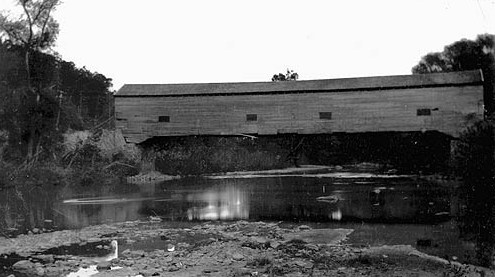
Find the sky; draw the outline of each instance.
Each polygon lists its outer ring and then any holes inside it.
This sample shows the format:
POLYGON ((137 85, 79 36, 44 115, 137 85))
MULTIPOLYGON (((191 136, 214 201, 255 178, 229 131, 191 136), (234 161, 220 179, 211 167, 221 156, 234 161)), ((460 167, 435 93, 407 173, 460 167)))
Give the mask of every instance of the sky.
MULTIPOLYGON (((64 0, 53 15, 60 25, 60 34, 53 49, 64 59, 113 79, 113 89, 118 90, 123 84, 240 82, 269 81, 274 74, 291 69, 298 73, 301 80, 411 74, 411 69, 426 53, 442 51, 444 46, 463 38, 475 39, 478 34, 488 33, 495 34, 495 0, 308 0, 304 1, 282 0, 141 0, 64 0)), ((0 10, 15 11, 15 0, 0 0, 0 10)))

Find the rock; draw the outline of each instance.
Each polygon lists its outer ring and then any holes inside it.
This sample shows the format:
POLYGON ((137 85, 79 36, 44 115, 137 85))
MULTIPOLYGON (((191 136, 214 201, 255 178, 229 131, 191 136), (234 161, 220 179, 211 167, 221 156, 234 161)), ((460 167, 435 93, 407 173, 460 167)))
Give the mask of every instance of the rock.
POLYGON ((45 271, 42 264, 40 263, 34 263, 28 260, 23 260, 18 262, 17 262, 12 266, 14 270, 20 272, 29 276, 38 275, 36 276, 41 276, 45 275, 45 271))
POLYGON ((129 254, 131 257, 145 257, 146 255, 146 253, 142 250, 134 250, 136 251, 130 251, 129 254))
POLYGON ((37 259, 43 262, 44 263, 54 263, 55 260, 53 255, 36 255, 32 257, 36 259, 37 259))
POLYGON ((256 243, 261 244, 265 244, 269 242, 269 240, 265 238, 257 236, 255 237, 251 237, 251 241, 252 240, 256 243))
POLYGON ((39 276, 43 276, 45 275, 45 271, 43 267, 40 265, 41 266, 36 266, 35 270, 35 274, 39 276))
POLYGON ((28 260, 22 260, 17 262, 12 266, 15 271, 19 271, 23 272, 32 270, 35 268, 35 264, 32 262, 28 260))
POLYGON ((244 256, 242 254, 238 253, 234 253, 232 256, 233 259, 239 261, 244 259, 244 256))
POLYGON ((280 247, 280 243, 275 241, 271 241, 270 243, 270 247, 274 248, 275 250, 279 245, 280 247))
POLYGON ((149 219, 151 222, 159 222, 163 221, 162 218, 161 218, 157 216, 150 216, 149 219))
POLYGON ((319 251, 319 247, 318 246, 314 244, 308 243, 305 247, 308 249, 315 251, 319 251))
POLYGON ((297 260, 298 261, 294 261, 293 263, 295 266, 302 267, 306 267, 307 265, 307 263, 303 261, 297 260))
POLYGON ((303 232, 296 232, 292 233, 284 234, 284 239, 287 241, 295 240, 302 241, 306 243, 321 244, 334 245, 339 243, 349 235, 354 230, 350 229, 310 229, 312 230, 307 230, 303 232))
POLYGON ((308 230, 313 229, 309 226, 307 225, 301 225, 297 227, 297 229, 302 230, 308 230))
POLYGON ((83 261, 80 263, 80 267, 84 268, 88 268, 90 265, 87 261, 83 261))
POLYGON ((177 246, 181 248, 186 248, 190 246, 190 244, 186 243, 181 243, 183 242, 177 244, 177 246))
POLYGON ((134 265, 134 261, 130 260, 125 260, 121 262, 123 263, 122 264, 126 265, 124 266, 129 266, 129 267, 133 265, 134 265))
POLYGON ((306 269, 310 269, 313 268, 313 263, 311 262, 303 262, 305 263, 300 266, 306 269))
POLYGON ((166 250, 161 249, 157 249, 159 250, 156 250, 152 252, 155 257, 162 257, 166 255, 167 255, 169 254, 164 251, 166 250))
POLYGON ((123 255, 128 255, 132 252, 131 251, 130 249, 127 249, 123 251, 122 254, 123 255))
POLYGON ((106 261, 104 262, 102 262, 98 263, 97 268, 97 270, 110 270, 111 268, 111 263, 106 261))

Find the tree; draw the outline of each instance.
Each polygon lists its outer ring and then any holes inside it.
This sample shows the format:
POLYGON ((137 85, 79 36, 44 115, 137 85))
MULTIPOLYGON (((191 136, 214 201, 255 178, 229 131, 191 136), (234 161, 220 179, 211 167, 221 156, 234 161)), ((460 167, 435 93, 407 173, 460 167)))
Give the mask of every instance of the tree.
POLYGON ((485 82, 485 92, 484 96, 485 102, 485 107, 487 114, 492 115, 495 111, 494 101, 495 65, 495 35, 489 34, 483 34, 476 37, 475 41, 471 40, 463 39, 446 46, 442 52, 430 53, 423 57, 417 65, 412 68, 412 74, 420 74, 438 72, 445 72, 480 69, 483 71, 483 75, 485 82))
POLYGON ((23 13, 19 18, 13 20, 6 14, 0 14, 0 38, 5 40, 8 44, 20 46, 24 56, 25 78, 26 102, 32 103, 30 114, 33 119, 27 135, 27 148, 26 159, 31 160, 38 153, 38 149, 42 138, 40 129, 43 125, 38 124, 43 114, 41 107, 43 95, 47 89, 40 80, 34 80, 32 74, 32 54, 48 49, 55 41, 59 31, 59 25, 53 18, 51 14, 60 2, 57 0, 18 0, 18 5, 22 7, 23 13))
POLYGON ((287 73, 285 75, 281 73, 273 75, 272 80, 273 81, 296 81, 299 77, 298 73, 297 73, 292 70, 287 69, 287 73))
POLYGON ((494 146, 495 124, 492 116, 495 115, 494 96, 495 68, 495 35, 489 34, 482 34, 474 40, 463 39, 446 46, 442 52, 430 53, 423 57, 419 63, 411 69, 414 74, 481 69, 483 73, 484 83, 484 95, 485 109, 488 116, 485 120, 477 122, 462 133, 454 150, 455 172, 463 177, 463 181, 460 193, 463 205, 458 217, 459 227, 463 235, 473 235, 476 243, 476 255, 481 265, 486 266, 493 266, 495 239, 493 232, 495 225, 495 216, 493 212, 495 208, 495 188, 493 184, 495 173, 494 169, 495 157, 494 146))
POLYGON ((80 130, 93 127, 108 122, 113 113, 111 111, 112 104, 111 79, 97 72, 92 72, 84 67, 79 69, 74 63, 65 61, 58 57, 47 53, 33 52, 30 59, 31 80, 42 88, 42 92, 39 104, 36 108, 36 98, 26 92, 26 73, 24 69, 23 50, 21 46, 7 44, 0 42, 0 129, 9 133, 9 144, 16 147, 9 148, 6 155, 17 160, 21 159, 20 152, 25 159, 27 149, 29 134, 32 127, 37 131, 39 146, 43 151, 43 156, 53 156, 57 143, 61 138, 62 133, 70 129, 80 130))
POLYGON ((59 31, 59 25, 53 18, 51 14, 59 3, 59 0, 18 0, 18 4, 22 7, 24 13, 21 17, 15 20, 10 19, 8 15, 4 14, 0 14, 0 38, 5 38, 8 43, 15 45, 19 45, 23 47, 25 58, 26 80, 28 89, 34 93, 37 93, 33 87, 31 78, 30 57, 32 52, 45 50, 52 46, 55 41, 59 31))

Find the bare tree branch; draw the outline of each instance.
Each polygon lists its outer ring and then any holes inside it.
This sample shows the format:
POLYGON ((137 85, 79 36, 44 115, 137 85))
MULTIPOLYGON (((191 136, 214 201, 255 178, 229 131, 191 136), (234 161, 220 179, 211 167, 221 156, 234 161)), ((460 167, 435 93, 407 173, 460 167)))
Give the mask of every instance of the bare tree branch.
POLYGON ((54 7, 55 7, 56 1, 54 1, 52 5, 47 9, 47 14, 44 22, 41 29, 40 38, 38 39, 37 48, 40 48, 43 38, 44 32, 45 34, 45 29, 47 24, 50 19, 50 14, 54 7))
POLYGON ((31 18, 31 16, 27 8, 27 2, 28 4, 29 0, 20 0, 21 4, 26 15, 28 20, 29 36, 27 40, 28 43, 31 43, 33 35, 33 22, 31 18))

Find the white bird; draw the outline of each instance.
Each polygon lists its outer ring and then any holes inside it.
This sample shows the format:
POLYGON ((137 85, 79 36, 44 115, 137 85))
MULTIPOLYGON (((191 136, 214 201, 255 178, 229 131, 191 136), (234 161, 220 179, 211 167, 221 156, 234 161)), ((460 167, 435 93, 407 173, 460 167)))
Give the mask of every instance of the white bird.
POLYGON ((99 263, 102 262, 107 262, 115 259, 118 258, 118 243, 116 240, 112 240, 110 244, 110 246, 111 252, 108 254, 104 256, 100 257, 93 257, 83 258, 83 259, 99 263))
POLYGON ((112 240, 110 245, 111 249, 111 252, 106 256, 105 257, 105 261, 110 261, 118 258, 118 242, 116 240, 112 240))

